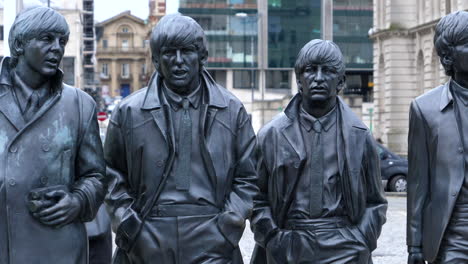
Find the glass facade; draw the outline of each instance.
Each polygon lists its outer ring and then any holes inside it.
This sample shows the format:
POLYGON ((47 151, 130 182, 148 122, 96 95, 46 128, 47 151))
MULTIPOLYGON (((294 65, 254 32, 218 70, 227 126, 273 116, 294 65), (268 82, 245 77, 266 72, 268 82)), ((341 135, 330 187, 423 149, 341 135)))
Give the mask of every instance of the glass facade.
POLYGON ((368 32, 373 24, 373 11, 372 0, 334 0, 333 13, 333 40, 341 49, 345 58, 346 66, 349 69, 353 68, 354 69, 372 69, 373 49, 372 42, 368 37, 368 32))
POLYGON ((178 12, 191 17, 197 21, 205 31, 208 43, 208 48, 209 56, 207 67, 237 67, 244 68, 257 67, 258 61, 257 51, 258 41, 258 21, 257 0, 178 0, 178 12))
POLYGON ((309 41, 321 37, 321 0, 268 0, 268 67, 273 68, 290 68, 294 67, 296 57, 300 49, 309 41))

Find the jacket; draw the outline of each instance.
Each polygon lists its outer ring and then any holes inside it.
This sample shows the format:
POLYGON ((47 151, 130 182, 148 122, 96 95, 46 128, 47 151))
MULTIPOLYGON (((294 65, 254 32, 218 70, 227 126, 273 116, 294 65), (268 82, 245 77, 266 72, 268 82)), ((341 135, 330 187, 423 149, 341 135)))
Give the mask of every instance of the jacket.
MULTIPOLYGON (((270 237, 276 229, 284 229, 288 211, 292 201, 299 177, 302 173, 307 158, 299 120, 300 94, 295 95, 285 110, 261 129, 258 135, 257 162, 257 167, 259 178, 258 182, 260 193, 254 198, 254 209, 251 224, 257 244, 252 259, 251 263, 266 263, 265 248, 270 237)), ((379 159, 374 140, 371 133, 346 104, 339 98, 337 108, 339 117, 337 127, 338 131, 337 148, 338 164, 342 185, 343 199, 350 222, 356 225, 366 239, 367 245, 372 252, 376 247, 376 243, 386 219, 387 202, 383 194, 380 175, 379 159)))
POLYGON ((60 83, 50 99, 43 105, 33 119, 26 124, 14 97, 8 58, 2 60, 0 78, 0 263, 64 263, 83 264, 88 263, 87 250, 87 236, 84 223, 93 219, 105 195, 105 168, 94 100, 81 90, 60 83), (83 198, 82 210, 78 220, 59 229, 43 225, 31 215, 27 207, 28 194, 33 189, 56 185, 61 185, 83 198))
POLYGON ((437 256, 441 242, 463 183, 465 178, 464 157, 465 153, 457 124, 449 81, 444 85, 438 87, 415 99, 411 104, 408 143, 408 155, 409 169, 408 173, 407 222, 407 246, 412 247, 422 247, 423 255, 428 262, 433 262, 437 256))
MULTIPOLYGON (((155 72, 148 86, 134 93, 122 101, 112 113, 104 149, 108 173, 113 177, 109 188, 110 192, 105 200, 112 219, 112 226, 116 234, 116 243, 123 251, 128 251, 139 233, 145 217, 155 203, 170 173, 174 161, 176 141, 168 115, 167 105, 161 103, 161 79, 155 72)), ((228 215, 232 220, 237 219, 237 225, 225 230, 223 223, 217 223, 223 234, 233 245, 237 245, 243 232, 245 219, 250 217, 253 205, 253 196, 257 192, 256 183, 257 179, 253 157, 256 141, 249 117, 240 101, 225 89, 217 85, 205 69, 201 79, 208 104, 201 104, 200 132, 202 157, 204 162, 199 166, 204 166, 216 192, 216 202, 221 213, 228 215)))

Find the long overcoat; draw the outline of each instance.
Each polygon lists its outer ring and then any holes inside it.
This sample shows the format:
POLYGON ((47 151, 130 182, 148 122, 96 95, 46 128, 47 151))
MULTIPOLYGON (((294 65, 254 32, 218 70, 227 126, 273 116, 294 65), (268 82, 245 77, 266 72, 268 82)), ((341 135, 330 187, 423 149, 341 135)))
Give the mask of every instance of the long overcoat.
MULTIPOLYGON (((284 112, 275 117, 271 122, 261 129, 258 135, 257 159, 260 194, 254 199, 254 209, 251 224, 255 236, 256 244, 251 263, 267 264, 265 247, 269 237, 275 229, 284 229, 288 211, 299 179, 306 163, 306 151, 299 120, 300 95, 298 93, 291 101, 284 112)), ((338 113, 339 119, 337 123, 338 134, 337 145, 338 163, 342 186, 343 195, 346 211, 350 221, 357 226, 366 240, 368 248, 372 251, 376 248, 377 239, 386 220, 387 202, 383 194, 380 173, 379 160, 374 140, 371 133, 346 104, 339 98, 338 103, 338 113)))
MULTIPOLYGON (((112 218, 112 224, 117 238, 116 242, 120 249, 128 251, 138 237, 147 236, 140 233, 146 215, 154 205, 170 173, 174 160, 176 143, 167 106, 160 101, 162 79, 155 73, 148 86, 125 98, 113 112, 106 139, 104 150, 109 174, 113 178, 109 188, 110 192, 105 200, 112 218)), ((201 78, 207 103, 201 104, 200 131, 194 131, 200 135, 202 160, 207 172, 215 194, 217 206, 221 213, 237 224, 231 225, 218 221, 217 225, 213 225, 210 233, 218 236, 212 241, 226 240, 236 247, 244 229, 244 220, 251 216, 253 204, 253 197, 257 190, 256 183, 257 179, 253 155, 256 144, 256 140, 249 117, 240 101, 224 88, 216 84, 205 69, 201 78)), ((237 247, 232 257, 242 264, 239 249, 237 247)), ((158 245, 147 245, 147 248, 139 250, 150 250, 158 245)), ((117 253, 115 262, 122 261, 117 253)))
POLYGON ((60 83, 50 99, 40 109, 34 118, 26 123, 14 98, 8 57, 2 61, 0 76, 0 263, 30 263, 43 264, 58 263, 87 264, 87 236, 83 221, 91 221, 105 196, 104 183, 105 167, 94 102, 90 96, 75 88, 60 83), (26 203, 28 194, 32 189, 57 185, 63 185, 71 191, 78 193, 83 202, 79 220, 58 229, 41 224, 30 214, 26 203))
POLYGON ((466 153, 463 148, 462 137, 459 131, 462 131, 457 124, 452 95, 449 88, 450 81, 417 98, 412 102, 410 110, 409 142, 408 153, 409 164, 407 210, 407 245, 415 247, 422 247, 424 257, 429 263, 436 259, 442 239, 448 224, 459 193, 465 178, 465 158, 466 153))

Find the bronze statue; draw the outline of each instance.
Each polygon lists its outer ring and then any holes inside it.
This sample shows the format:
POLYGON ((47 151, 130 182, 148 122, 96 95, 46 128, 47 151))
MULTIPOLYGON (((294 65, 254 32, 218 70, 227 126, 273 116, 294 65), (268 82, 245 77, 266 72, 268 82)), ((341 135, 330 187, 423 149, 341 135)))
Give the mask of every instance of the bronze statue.
POLYGON ((379 158, 372 134, 353 112, 337 95, 345 86, 345 67, 342 54, 337 45, 330 41, 316 40, 309 41, 300 51, 295 66, 299 93, 294 96, 285 110, 261 129, 258 135, 258 182, 260 193, 254 200, 254 210, 251 222, 255 236, 256 244, 251 263, 260 264, 310 263, 325 264, 356 263, 363 264, 372 263, 371 252, 376 248, 376 244, 386 217, 387 202, 383 195, 380 175, 379 158))
POLYGON ((64 53, 69 34, 69 28, 63 16, 51 9, 44 7, 37 7, 22 11, 16 18, 10 32, 9 41, 11 56, 2 60, 0 68, 0 243, 0 263, 36 263, 40 264, 61 263, 88 264, 87 247, 87 238, 84 222, 92 220, 104 197, 104 183, 105 167, 94 102, 86 93, 62 83, 62 73, 58 68, 64 53))
POLYGON ((434 38, 434 44, 438 55, 447 75, 451 77, 448 82, 416 98, 411 104, 408 146, 409 168, 408 180, 407 217, 407 242, 409 255, 407 264, 422 264, 427 262, 436 264, 453 263, 467 263, 468 257, 468 115, 468 12, 461 11, 444 16, 436 26, 434 38))
POLYGON ((180 15, 166 15, 153 29, 150 42, 153 62, 157 71, 152 77, 147 88, 142 89, 125 98, 113 112, 108 131, 104 149, 109 173, 113 178, 106 201, 112 218, 118 249, 114 256, 114 263, 153 263, 157 261, 164 264, 179 263, 243 263, 238 244, 245 226, 245 221, 251 214, 257 179, 253 155, 256 140, 249 117, 240 101, 224 88, 215 83, 203 66, 208 56, 205 36, 201 27, 191 18, 180 15))

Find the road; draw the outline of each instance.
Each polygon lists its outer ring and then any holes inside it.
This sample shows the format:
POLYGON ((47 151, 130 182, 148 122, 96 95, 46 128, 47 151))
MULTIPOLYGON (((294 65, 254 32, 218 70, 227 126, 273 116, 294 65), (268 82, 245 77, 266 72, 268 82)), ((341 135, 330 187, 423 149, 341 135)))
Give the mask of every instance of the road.
MULTIPOLYGON (((387 197, 389 203, 389 207, 387 213, 387 222, 384 226, 380 237, 378 241, 378 247, 373 253, 373 258, 374 264, 402 264, 406 263, 407 256, 406 249, 406 197, 387 197)), ((244 263, 249 264, 254 245, 253 235, 249 228, 247 227, 240 242, 240 246, 244 261, 244 263)))

